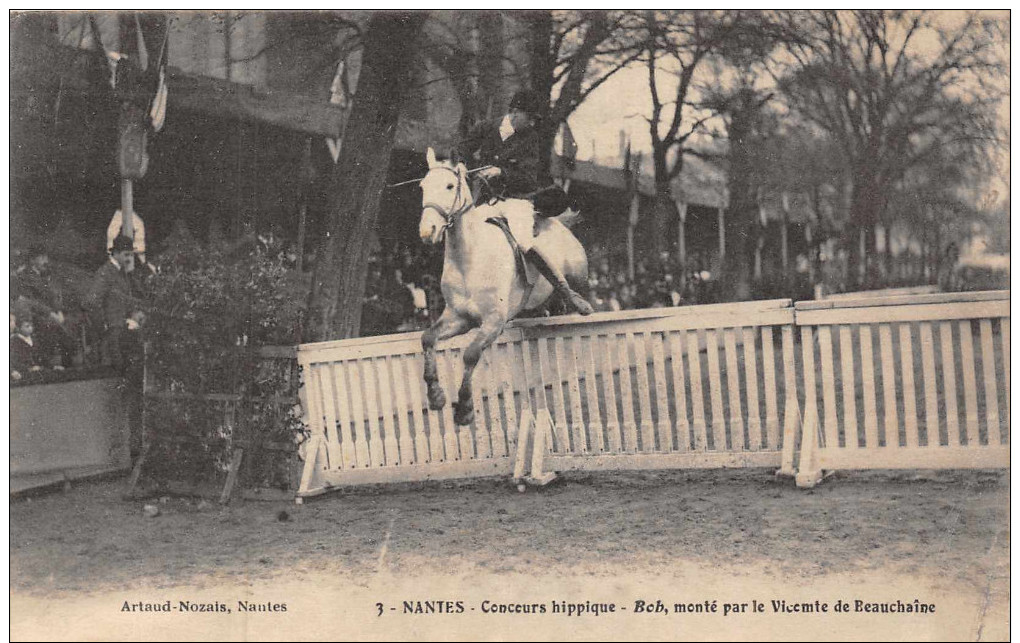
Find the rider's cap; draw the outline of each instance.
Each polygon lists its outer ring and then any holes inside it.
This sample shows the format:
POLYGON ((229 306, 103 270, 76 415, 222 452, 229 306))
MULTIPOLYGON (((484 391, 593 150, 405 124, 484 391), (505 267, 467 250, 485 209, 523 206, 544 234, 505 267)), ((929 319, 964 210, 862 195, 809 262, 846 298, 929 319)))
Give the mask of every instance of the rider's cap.
POLYGON ((509 106, 510 109, 518 109, 534 116, 541 115, 545 108, 547 102, 538 92, 528 89, 521 89, 513 97, 509 106))

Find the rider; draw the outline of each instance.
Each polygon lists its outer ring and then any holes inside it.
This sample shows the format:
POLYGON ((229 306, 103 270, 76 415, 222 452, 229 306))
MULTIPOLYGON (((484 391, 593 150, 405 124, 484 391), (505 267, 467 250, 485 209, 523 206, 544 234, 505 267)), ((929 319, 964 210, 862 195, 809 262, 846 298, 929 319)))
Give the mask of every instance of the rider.
MULTIPOLYGON (((545 102, 538 93, 530 90, 521 90, 516 93, 510 103, 508 113, 499 121, 484 122, 477 126, 461 145, 459 152, 479 166, 493 166, 475 174, 481 181, 482 199, 525 199, 532 202, 537 217, 556 217, 570 206, 569 197, 556 185, 542 186, 539 177, 540 134, 536 125, 541 116, 545 102)), ((527 250, 528 257, 561 296, 579 313, 587 315, 593 311, 591 305, 578 293, 572 289, 540 243, 530 244, 528 239, 517 239, 527 250)))

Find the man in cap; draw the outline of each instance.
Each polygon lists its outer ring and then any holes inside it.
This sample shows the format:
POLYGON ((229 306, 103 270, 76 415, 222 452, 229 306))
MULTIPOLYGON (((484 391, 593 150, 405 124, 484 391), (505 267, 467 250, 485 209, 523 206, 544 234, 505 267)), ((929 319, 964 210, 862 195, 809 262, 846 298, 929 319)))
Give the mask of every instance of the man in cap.
POLYGON ((118 367, 124 366, 124 356, 122 350, 124 335, 128 328, 129 322, 143 306, 141 302, 132 292, 131 282, 128 273, 132 264, 134 247, 131 239, 122 235, 115 238, 112 244, 109 260, 97 270, 90 289, 88 299, 89 308, 101 315, 103 334, 100 350, 103 364, 118 367))
MULTIPOLYGON (((492 166, 475 174, 481 184, 475 192, 484 199, 526 199, 534 204, 535 215, 542 217, 554 217, 564 212, 570 205, 569 197, 556 185, 542 185, 539 175, 541 143, 537 125, 545 110, 546 102, 541 95, 531 90, 521 90, 516 93, 510 103, 508 113, 498 121, 483 122, 475 128, 459 147, 458 152, 475 166, 492 166)), ((554 249, 545 249, 534 233, 534 225, 523 225, 511 219, 509 223, 515 238, 546 279, 551 283, 567 304, 583 315, 590 314, 594 309, 580 294, 573 290, 551 259, 554 249)))

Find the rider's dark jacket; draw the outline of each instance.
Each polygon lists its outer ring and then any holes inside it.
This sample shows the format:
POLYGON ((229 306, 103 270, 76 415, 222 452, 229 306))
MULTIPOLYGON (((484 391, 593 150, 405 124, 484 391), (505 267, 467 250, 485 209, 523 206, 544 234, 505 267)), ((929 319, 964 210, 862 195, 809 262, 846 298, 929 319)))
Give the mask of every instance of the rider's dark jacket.
POLYGON ((541 147, 537 128, 530 127, 517 131, 504 141, 500 134, 501 119, 483 122, 476 126, 460 144, 458 150, 470 167, 495 166, 501 169, 500 176, 489 179, 483 198, 526 198, 533 201, 539 214, 543 216, 554 216, 559 214, 570 204, 567 196, 556 185, 544 185, 539 176, 540 167, 539 156, 541 147))
POLYGON ((539 138, 537 130, 533 127, 517 131, 504 141, 499 133, 501 120, 483 122, 474 127, 470 133, 460 144, 459 151, 471 167, 490 165, 498 167, 503 171, 500 176, 489 180, 489 184, 496 196, 507 198, 520 198, 533 192, 540 187, 538 182, 539 164, 539 138))

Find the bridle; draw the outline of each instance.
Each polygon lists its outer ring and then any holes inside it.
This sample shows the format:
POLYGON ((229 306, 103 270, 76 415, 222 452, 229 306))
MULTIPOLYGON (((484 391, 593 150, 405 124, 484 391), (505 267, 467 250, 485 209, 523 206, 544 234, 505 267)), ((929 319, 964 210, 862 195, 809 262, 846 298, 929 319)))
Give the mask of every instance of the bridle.
POLYGON ((433 209, 443 217, 445 222, 439 232, 442 234, 454 225, 458 217, 470 210, 474 207, 473 197, 465 199, 463 203, 458 207, 458 202, 461 201, 463 194, 463 185, 466 183, 460 173, 453 169, 442 165, 437 165, 434 169, 440 169, 448 171, 454 174, 457 179, 457 186, 455 196, 450 211, 438 204, 431 202, 424 202, 422 211, 433 209))

